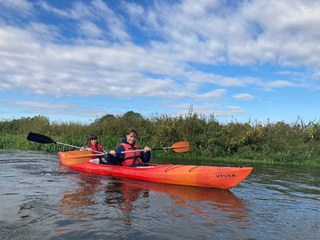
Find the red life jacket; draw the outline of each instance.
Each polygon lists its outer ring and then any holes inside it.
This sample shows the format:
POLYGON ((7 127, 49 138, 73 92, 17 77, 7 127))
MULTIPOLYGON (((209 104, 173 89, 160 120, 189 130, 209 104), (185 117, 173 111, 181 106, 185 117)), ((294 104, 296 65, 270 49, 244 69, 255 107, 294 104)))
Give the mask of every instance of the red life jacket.
MULTIPOLYGON (((132 166, 140 164, 144 164, 143 163, 141 156, 141 152, 137 152, 139 151, 135 152, 125 153, 124 159, 121 161, 121 165, 124 166, 132 166)), ((140 150, 139 146, 135 143, 133 147, 130 144, 126 143, 121 143, 125 150, 124 151, 140 150)))
MULTIPOLYGON (((103 153, 104 151, 101 144, 99 143, 95 144, 97 145, 91 145, 91 147, 92 151, 93 149, 92 154, 99 154, 96 152, 93 151, 98 151, 103 153)), ((97 157, 92 157, 92 159, 99 158, 97 157)))

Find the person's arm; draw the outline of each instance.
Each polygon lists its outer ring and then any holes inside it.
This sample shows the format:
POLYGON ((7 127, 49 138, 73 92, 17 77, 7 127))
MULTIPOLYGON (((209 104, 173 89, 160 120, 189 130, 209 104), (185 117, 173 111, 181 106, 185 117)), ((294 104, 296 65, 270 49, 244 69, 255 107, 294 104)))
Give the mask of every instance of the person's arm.
MULTIPOLYGON (((84 143, 80 150, 81 151, 85 151, 85 150, 89 151, 88 148, 89 147, 85 144, 84 143)), ((91 151, 91 148, 90 149, 91 151)))
POLYGON ((151 152, 149 147, 145 147, 144 149, 145 150, 141 152, 141 156, 143 163, 148 163, 150 161, 151 157, 151 152))
POLYGON ((107 163, 112 164, 117 164, 116 161, 116 160, 113 155, 112 155, 109 153, 111 152, 107 153, 106 157, 107 163))
POLYGON ((107 162, 112 164, 116 164, 120 163, 123 158, 124 158, 124 154, 121 154, 120 152, 125 150, 123 146, 121 145, 119 145, 115 150, 111 150, 107 155, 107 162))
POLYGON ((104 153, 105 153, 105 151, 103 147, 99 142, 98 145, 98 151, 104 153))

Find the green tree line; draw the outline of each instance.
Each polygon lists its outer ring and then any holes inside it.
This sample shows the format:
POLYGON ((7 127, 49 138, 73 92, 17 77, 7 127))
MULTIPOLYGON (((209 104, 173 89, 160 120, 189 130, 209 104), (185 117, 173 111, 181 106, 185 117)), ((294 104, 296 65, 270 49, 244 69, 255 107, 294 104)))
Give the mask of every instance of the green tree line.
POLYGON ((190 110, 186 116, 175 117, 155 114, 150 117, 144 117, 138 113, 130 111, 122 115, 116 116, 109 114, 97 119, 89 125, 77 122, 50 122, 49 118, 41 115, 13 120, 1 120, 0 125, 0 148, 34 150, 41 150, 52 152, 74 150, 58 144, 41 144, 27 141, 26 136, 30 131, 48 136, 55 141, 81 147, 89 132, 97 134, 99 141, 107 151, 115 149, 129 127, 136 127, 140 133, 137 141, 140 146, 158 147, 171 146, 176 142, 183 141, 189 141, 191 150, 187 153, 175 153, 171 150, 163 151, 154 151, 153 156, 163 156, 171 158, 187 158, 192 159, 215 160, 269 162, 311 164, 320 165, 320 123, 314 121, 306 124, 299 118, 294 124, 287 124, 283 122, 279 122, 262 126, 259 122, 253 123, 249 122, 245 123, 232 122, 227 124, 220 124, 213 115, 200 115, 190 110))

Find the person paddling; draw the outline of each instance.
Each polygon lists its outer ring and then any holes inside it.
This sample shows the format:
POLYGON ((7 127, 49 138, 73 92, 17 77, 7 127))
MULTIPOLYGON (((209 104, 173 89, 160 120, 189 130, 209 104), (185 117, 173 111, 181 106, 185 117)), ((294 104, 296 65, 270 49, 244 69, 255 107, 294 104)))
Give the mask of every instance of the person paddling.
POLYGON ((150 147, 146 147, 145 146, 144 151, 133 151, 136 150, 140 150, 140 148, 136 142, 136 140, 138 136, 138 131, 134 128, 129 128, 126 133, 126 138, 123 138, 117 148, 114 150, 109 151, 109 154, 107 154, 107 162, 113 164, 115 164, 123 166, 127 166, 131 167, 142 166, 149 162, 151 157, 150 147), (131 151, 133 152, 121 153, 121 152, 124 151, 131 151))
MULTIPOLYGON (((90 133, 87 138, 86 142, 83 145, 81 150, 86 150, 92 152, 93 154, 97 154, 97 152, 104 153, 106 153, 105 152, 101 144, 98 142, 96 134, 90 133)), ((105 164, 107 163, 105 159, 102 157, 97 157, 93 156, 91 160, 89 161, 101 164, 105 164), (100 159, 99 160, 99 161, 96 160, 100 159)))

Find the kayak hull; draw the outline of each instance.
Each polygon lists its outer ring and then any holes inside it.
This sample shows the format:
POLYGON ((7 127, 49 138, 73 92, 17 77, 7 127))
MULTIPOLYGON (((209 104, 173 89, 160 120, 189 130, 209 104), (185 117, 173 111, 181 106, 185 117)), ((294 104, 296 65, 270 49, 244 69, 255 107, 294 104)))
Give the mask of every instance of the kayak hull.
POLYGON ((166 165, 151 164, 141 167, 129 167, 113 165, 99 164, 88 162, 69 165, 66 159, 63 152, 59 152, 59 157, 60 163, 73 169, 79 171, 101 175, 135 179, 139 180, 163 183, 172 184, 192 186, 226 189, 234 187, 240 183, 250 174, 253 169, 252 167, 227 167, 207 166, 185 165, 164 164, 166 165))

